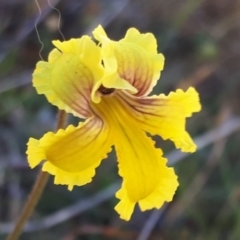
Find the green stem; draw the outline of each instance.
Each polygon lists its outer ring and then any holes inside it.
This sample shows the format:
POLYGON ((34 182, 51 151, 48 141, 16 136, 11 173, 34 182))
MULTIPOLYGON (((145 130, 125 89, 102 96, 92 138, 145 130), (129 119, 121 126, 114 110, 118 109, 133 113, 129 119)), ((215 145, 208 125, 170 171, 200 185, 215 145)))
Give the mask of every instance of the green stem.
MULTIPOLYGON (((35 183, 22 211, 22 212, 13 230, 8 237, 7 240, 17 240, 22 231, 23 228, 26 222, 29 218, 34 210, 41 196, 46 184, 49 177, 49 174, 45 172, 40 171, 40 172, 35 183)), ((64 111, 60 110, 58 115, 58 119, 56 129, 57 130, 64 128, 66 121, 67 115, 64 111)))

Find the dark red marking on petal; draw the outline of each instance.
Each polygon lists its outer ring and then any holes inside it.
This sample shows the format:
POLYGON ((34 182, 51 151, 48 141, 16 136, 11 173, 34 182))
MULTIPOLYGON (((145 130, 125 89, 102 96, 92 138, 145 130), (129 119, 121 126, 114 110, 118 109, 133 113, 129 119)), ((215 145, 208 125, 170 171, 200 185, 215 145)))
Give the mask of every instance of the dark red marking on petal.
POLYGON ((106 95, 108 95, 114 92, 116 90, 113 88, 107 88, 102 85, 101 85, 98 90, 101 94, 106 95))

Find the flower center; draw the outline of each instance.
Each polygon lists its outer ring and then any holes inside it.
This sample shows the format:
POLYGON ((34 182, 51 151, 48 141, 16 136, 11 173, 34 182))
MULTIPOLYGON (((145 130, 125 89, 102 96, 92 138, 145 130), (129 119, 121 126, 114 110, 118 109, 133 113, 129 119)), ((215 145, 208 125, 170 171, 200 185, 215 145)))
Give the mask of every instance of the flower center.
POLYGON ((114 92, 116 90, 113 88, 107 88, 102 85, 101 85, 98 90, 101 94, 106 95, 108 95, 114 92))

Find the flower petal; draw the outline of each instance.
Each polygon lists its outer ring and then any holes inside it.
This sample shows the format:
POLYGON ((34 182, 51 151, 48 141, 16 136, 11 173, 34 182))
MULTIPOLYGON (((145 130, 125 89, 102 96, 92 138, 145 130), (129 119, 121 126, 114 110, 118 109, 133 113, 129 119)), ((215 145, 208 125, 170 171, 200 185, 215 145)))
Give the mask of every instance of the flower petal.
POLYGON ((49 102, 66 111, 72 113, 77 116, 85 118, 91 116, 92 114, 89 104, 91 95, 92 88, 97 81, 102 78, 104 71, 101 65, 101 55, 100 48, 96 46, 94 42, 88 36, 84 36, 79 39, 70 39, 72 40, 62 42, 58 41, 53 41, 53 43, 59 50, 55 48, 49 55, 48 62, 39 61, 33 75, 33 84, 39 94, 45 94, 49 102))
POLYGON ((124 178, 122 188, 116 195, 121 201, 116 207, 116 209, 119 213, 122 219, 129 220, 133 211, 135 204, 139 203, 142 210, 154 208, 160 208, 164 201, 171 201, 178 185, 177 178, 174 173, 173 169, 166 167, 166 159, 162 158, 162 153, 160 149, 156 149, 153 142, 141 130, 137 130, 135 125, 131 125, 127 121, 127 127, 124 127, 121 134, 116 134, 115 145, 119 163, 119 174, 124 178))
POLYGON ((136 29, 132 28, 128 31, 124 39, 120 40, 119 42, 111 41, 107 36, 105 32, 101 26, 98 26, 93 32, 94 37, 101 42, 102 46, 102 53, 105 69, 106 67, 106 75, 116 73, 123 79, 129 82, 132 86, 138 90, 137 96, 144 96, 149 94, 152 90, 160 76, 160 72, 163 68, 164 62, 164 58, 162 54, 157 54, 156 47, 157 49, 156 41, 153 35, 149 33, 145 34, 140 34, 136 29))
POLYGON ((151 33, 141 34, 138 30, 134 28, 130 28, 127 32, 125 38, 120 41, 124 42, 128 42, 133 43, 138 45, 147 51, 151 53, 156 54, 157 52, 157 43, 155 38, 153 34, 151 33))
POLYGON ((115 207, 116 212, 117 211, 120 216, 120 218, 126 220, 126 221, 130 220, 132 214, 134 210, 134 208, 136 204, 136 202, 131 201, 128 196, 127 191, 125 186, 124 188, 124 184, 122 184, 122 188, 116 193, 116 197, 121 200, 120 201, 115 207))
POLYGON ((129 104, 132 108, 127 111, 137 120, 140 127, 141 128, 146 131, 153 135, 160 135, 164 140, 169 139, 175 143, 175 146, 185 152, 193 152, 196 150, 196 146, 189 135, 185 130, 186 118, 191 116, 193 112, 197 112, 200 111, 201 107, 198 94, 195 89, 191 87, 185 92, 179 89, 175 92, 171 92, 167 97, 163 94, 156 96, 149 97, 143 98, 132 98, 134 97, 121 94, 125 101, 125 104, 129 104))
MULTIPOLYGON (((138 202, 141 210, 143 211, 148 210, 155 208, 159 209, 160 208, 161 208, 164 203, 164 202, 168 202, 172 201, 173 197, 178 185, 177 178, 177 177, 174 172, 173 168, 169 168, 165 166, 165 161, 161 161, 162 166, 160 167, 159 176, 159 183, 157 187, 150 195, 143 199, 138 202)), ((128 220, 130 219, 134 209, 136 202, 131 201, 131 199, 129 198, 125 184, 123 181, 122 188, 116 193, 116 197, 121 201, 116 205, 115 210, 120 214, 120 218, 125 219, 123 220, 128 220)))
POLYGON ((50 174, 55 176, 54 181, 55 184, 58 185, 68 185, 68 190, 72 190, 74 186, 81 186, 86 184, 92 181, 92 178, 95 174, 95 167, 93 166, 85 170, 78 172, 68 172, 61 169, 55 166, 49 162, 45 162, 43 166, 42 171, 44 171, 50 173, 50 174))
POLYGON ((80 123, 78 127, 70 126, 65 130, 60 130, 55 134, 51 132, 44 135, 40 140, 32 139, 29 140, 27 154, 30 167, 32 168, 39 164, 42 160, 46 160, 43 170, 55 175, 55 182, 58 184, 67 184, 70 188, 74 185, 82 185, 91 181, 91 179, 95 174, 95 169, 106 156, 111 149, 113 142, 110 128, 108 126, 104 125, 102 121, 96 118, 92 118, 82 123, 80 123))
POLYGON ((155 191, 146 198, 140 201, 139 202, 140 209, 143 211, 152 209, 153 208, 157 208, 157 209, 161 208, 165 201, 168 202, 172 201, 173 199, 174 194, 178 186, 177 176, 176 176, 173 168, 169 168, 164 165, 164 162, 162 162, 162 166, 160 167, 161 173, 160 171, 161 178, 159 182, 159 184, 155 191))
POLYGON ((136 203, 141 203, 142 209, 154 207, 160 207, 156 202, 160 200, 162 201, 170 201, 178 185, 177 178, 173 171, 168 169, 166 166, 166 160, 162 156, 162 151, 155 148, 154 143, 141 128, 136 119, 132 117, 130 112, 133 110, 130 106, 123 102, 120 94, 116 94, 110 98, 102 98, 101 102, 96 105, 96 109, 94 109, 101 118, 113 128, 113 140, 115 147, 119 164, 119 175, 123 177, 123 186, 116 196, 121 200, 116 209, 125 220, 129 219, 136 203), (168 189, 162 188, 164 185, 168 186, 168 189), (164 183, 165 180, 170 182, 168 183, 164 183), (166 194, 161 191, 163 190, 166 194))

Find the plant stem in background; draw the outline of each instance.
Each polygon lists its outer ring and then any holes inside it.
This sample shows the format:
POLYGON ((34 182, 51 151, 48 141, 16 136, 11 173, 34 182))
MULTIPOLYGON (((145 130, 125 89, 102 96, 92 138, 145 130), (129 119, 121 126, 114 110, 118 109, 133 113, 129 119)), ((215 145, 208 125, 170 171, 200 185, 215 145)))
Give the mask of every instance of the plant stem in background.
MULTIPOLYGON (((23 228, 26 222, 29 218, 34 210, 36 205, 38 202, 41 196, 46 184, 49 177, 49 174, 40 170, 40 172, 35 183, 28 199, 20 216, 13 230, 8 237, 7 240, 17 240, 22 231, 23 228)), ((64 128, 66 121, 67 115, 65 111, 60 110, 58 115, 58 119, 56 129, 57 130, 64 128)))

